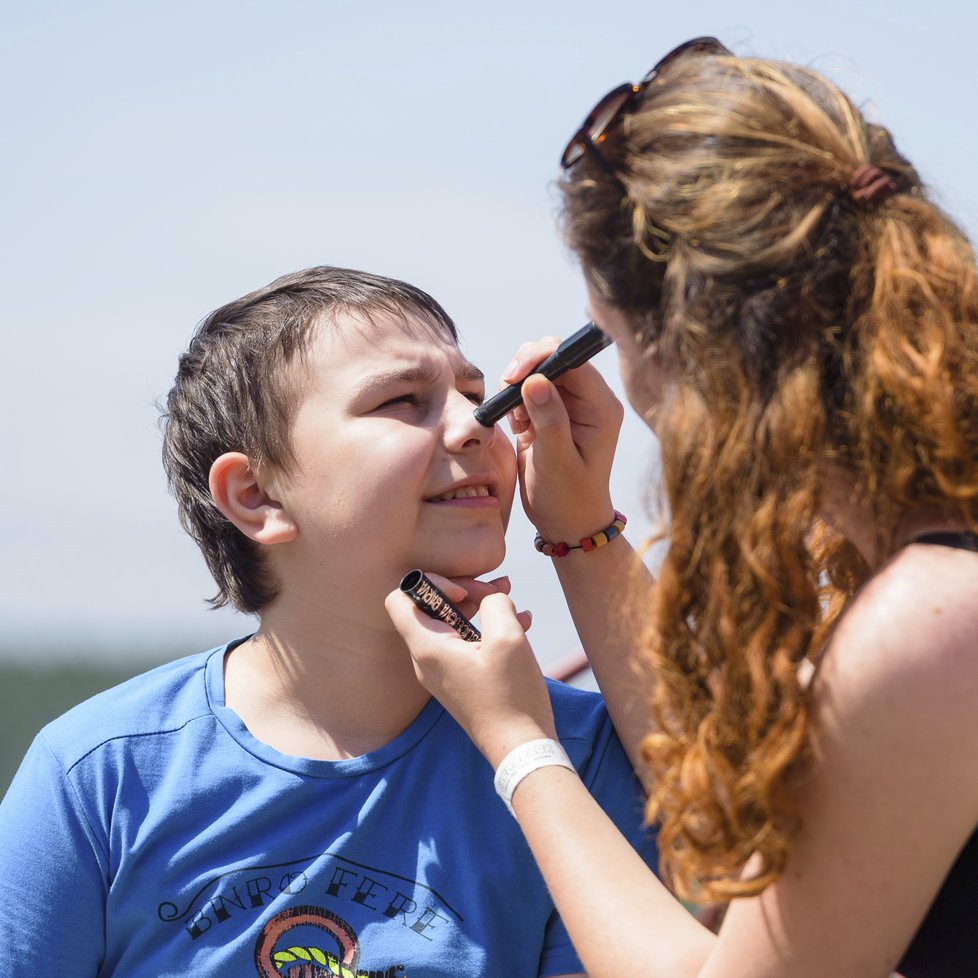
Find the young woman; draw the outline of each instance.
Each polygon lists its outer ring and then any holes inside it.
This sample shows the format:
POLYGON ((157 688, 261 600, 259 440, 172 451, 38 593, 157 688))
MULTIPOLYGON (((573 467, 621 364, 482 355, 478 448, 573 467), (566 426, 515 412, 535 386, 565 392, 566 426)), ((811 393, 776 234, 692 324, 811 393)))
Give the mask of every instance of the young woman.
MULTIPOLYGON (((563 229, 585 272, 592 316, 616 341, 627 397, 660 439, 669 546, 654 589, 620 536, 607 542, 594 530, 613 524, 595 443, 612 437, 606 402, 587 367, 555 386, 530 375, 516 419, 525 500, 544 541, 596 541, 553 558, 623 740, 646 761, 665 877, 683 897, 731 902, 717 935, 700 926, 634 858, 568 769, 525 765, 504 786, 590 975, 741 976, 776 978, 967 975, 978 973, 978 751, 978 384, 978 276, 971 244, 935 205, 885 129, 868 122, 836 86, 804 67, 734 56, 712 38, 699 38, 665 57, 639 85, 617 88, 595 107, 563 153, 563 229), (638 674, 651 705, 635 695, 638 674)), ((393 594, 387 607, 412 648, 420 677, 460 720, 491 762, 509 772, 530 741, 554 736, 541 681, 508 597, 492 595, 482 603, 483 646, 472 655, 393 594)), ((523 347, 506 379, 524 378, 552 343, 523 347)))

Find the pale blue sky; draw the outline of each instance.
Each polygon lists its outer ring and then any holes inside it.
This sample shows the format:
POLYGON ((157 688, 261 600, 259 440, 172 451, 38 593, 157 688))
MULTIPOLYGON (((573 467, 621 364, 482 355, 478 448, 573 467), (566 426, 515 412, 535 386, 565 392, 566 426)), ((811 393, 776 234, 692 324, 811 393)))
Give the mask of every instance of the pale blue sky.
MULTIPOLYGON (((248 622, 205 610, 203 599, 213 588, 196 550, 179 528, 162 477, 154 401, 166 392, 179 354, 199 319, 216 306, 287 271, 322 263, 347 265, 407 279, 433 293, 457 319, 466 351, 494 382, 521 340, 549 333, 567 335, 584 321, 583 287, 555 232, 552 182, 562 145, 600 94, 622 81, 638 78, 669 48, 695 34, 714 33, 736 51, 811 63, 837 80, 891 130, 949 210, 972 232, 978 225, 973 96, 978 75, 973 48, 977 14, 952 0, 920 4, 820 2, 563 3, 499 0, 491 4, 329 0, 175 0, 152 2, 57 1, 8 6, 0 33, 3 337, 5 374, 0 403, 6 460, 0 500, 6 519, 0 578, 4 626, 0 657, 168 657, 195 651, 247 630, 248 622)), ((535 610, 534 644, 545 663, 574 650, 574 635, 545 562, 532 550, 532 529, 515 518, 506 565, 520 602, 535 610)), ((655 451, 651 436, 630 418, 615 475, 615 503, 632 516, 632 535, 641 536, 642 480, 655 451)), ((596 362, 616 379, 615 354, 606 350, 596 362)))

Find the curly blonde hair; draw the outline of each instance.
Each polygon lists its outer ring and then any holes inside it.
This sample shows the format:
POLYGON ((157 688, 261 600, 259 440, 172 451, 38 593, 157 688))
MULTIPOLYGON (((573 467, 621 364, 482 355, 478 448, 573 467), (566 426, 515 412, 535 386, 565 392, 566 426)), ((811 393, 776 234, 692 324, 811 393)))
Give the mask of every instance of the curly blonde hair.
MULTIPOLYGON (((600 145, 607 169, 585 155, 562 178, 563 230, 595 294, 627 314, 642 348, 670 378, 657 417, 669 538, 645 643, 656 680, 652 703, 657 727, 642 746, 655 783, 647 814, 658 823, 663 872, 681 896, 720 901, 761 891, 783 871, 800 818, 794 784, 810 755, 810 676, 835 616, 869 572, 853 546, 819 523, 826 469, 841 466, 873 508, 877 527, 891 527, 902 510, 935 503, 975 526, 978 513, 978 309, 974 253, 963 233, 928 199, 917 173, 897 152, 888 131, 870 123, 839 89, 810 69, 758 59, 689 55, 668 66, 600 145), (898 188, 885 202, 860 206, 847 192, 851 174, 866 162, 879 166, 898 188)), ((894 544, 878 530, 878 551, 885 554, 894 544)))

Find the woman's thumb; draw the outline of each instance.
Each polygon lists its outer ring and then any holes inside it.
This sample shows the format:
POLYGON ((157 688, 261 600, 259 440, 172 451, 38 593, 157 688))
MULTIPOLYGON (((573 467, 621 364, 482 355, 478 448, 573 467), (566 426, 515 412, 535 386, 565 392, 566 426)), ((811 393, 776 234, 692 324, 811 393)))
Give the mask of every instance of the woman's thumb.
POLYGON ((553 438, 570 439, 568 415, 558 390, 543 374, 532 374, 524 382, 522 388, 524 404, 534 429, 536 439, 553 444, 553 438))

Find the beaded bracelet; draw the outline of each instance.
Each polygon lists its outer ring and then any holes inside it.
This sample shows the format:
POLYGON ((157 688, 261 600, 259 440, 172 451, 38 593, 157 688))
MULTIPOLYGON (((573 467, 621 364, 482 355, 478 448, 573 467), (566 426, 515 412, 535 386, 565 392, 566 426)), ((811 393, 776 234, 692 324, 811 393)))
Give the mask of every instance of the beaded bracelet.
POLYGON ((538 532, 533 543, 537 551, 549 557, 566 557, 571 550, 580 549, 587 552, 600 548, 621 534, 627 523, 627 519, 620 511, 614 510, 614 522, 608 527, 590 536, 581 539, 579 545, 571 545, 565 542, 554 543, 546 542, 538 532))

